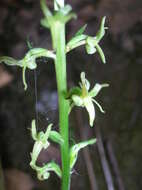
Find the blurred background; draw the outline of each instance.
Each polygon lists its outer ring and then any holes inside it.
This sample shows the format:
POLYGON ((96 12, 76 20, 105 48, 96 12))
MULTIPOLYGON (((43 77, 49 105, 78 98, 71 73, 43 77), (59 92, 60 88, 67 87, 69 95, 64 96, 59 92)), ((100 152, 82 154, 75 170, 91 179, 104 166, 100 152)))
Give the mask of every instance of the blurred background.
MULTIPOLYGON (((94 55, 87 55, 83 46, 67 54, 68 86, 78 85, 81 71, 85 71, 87 79, 91 82, 92 86, 96 83, 109 83, 111 87, 103 89, 97 98, 105 110, 105 114, 100 113, 96 107, 96 118, 94 128, 88 127, 88 115, 84 109, 74 108, 70 116, 70 143, 78 142, 84 139, 88 139, 95 136, 98 140, 96 144, 81 151, 72 177, 71 190, 115 190, 138 190, 142 189, 142 152, 141 148, 142 142, 142 58, 142 0, 76 0, 67 0, 66 3, 72 4, 73 9, 78 15, 78 19, 70 22, 67 26, 67 41, 71 38, 76 31, 82 26, 87 23, 86 33, 90 35, 95 35, 99 28, 101 19, 104 15, 107 17, 106 24, 109 28, 106 32, 105 38, 100 42, 106 56, 107 64, 103 65, 97 53, 94 55)), ((35 172, 31 169, 29 165, 33 142, 29 129, 33 118, 38 112, 38 130, 44 130, 50 122, 54 123, 54 129, 58 130, 58 104, 54 66, 51 60, 42 59, 37 60, 38 66, 36 72, 30 71, 25 72, 28 85, 28 90, 25 92, 23 88, 21 68, 13 67, 9 67, 3 64, 0 65, 0 156, 1 160, 0 179, 0 190, 38 190, 59 189, 60 181, 53 173, 47 182, 41 182, 37 180, 35 172), (37 91, 37 102, 35 95, 37 91)), ((41 47, 51 49, 51 45, 50 32, 40 25, 40 21, 42 14, 38 0, 0 0, 0 56, 7 55, 19 59, 23 58, 28 49, 26 40, 29 40, 33 47, 41 47)), ((43 163, 53 160, 60 163, 59 147, 54 144, 47 150, 41 153, 38 162, 43 163)), ((47 4, 51 9, 53 1, 47 0, 47 4)))

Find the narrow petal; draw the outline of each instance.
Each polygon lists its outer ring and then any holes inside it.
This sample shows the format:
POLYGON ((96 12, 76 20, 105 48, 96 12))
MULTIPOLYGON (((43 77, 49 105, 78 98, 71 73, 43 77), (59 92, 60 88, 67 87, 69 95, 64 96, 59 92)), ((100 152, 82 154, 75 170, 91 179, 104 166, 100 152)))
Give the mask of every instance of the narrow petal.
POLYGON ((99 107, 99 108, 102 113, 106 113, 105 112, 99 103, 94 99, 91 100, 99 107))
POLYGON ((96 48, 100 56, 103 63, 105 64, 106 62, 105 56, 102 49, 101 48, 98 44, 96 44, 96 48))
POLYGON ((27 85, 25 75, 26 67, 23 67, 22 78, 23 78, 24 90, 27 90, 27 85))

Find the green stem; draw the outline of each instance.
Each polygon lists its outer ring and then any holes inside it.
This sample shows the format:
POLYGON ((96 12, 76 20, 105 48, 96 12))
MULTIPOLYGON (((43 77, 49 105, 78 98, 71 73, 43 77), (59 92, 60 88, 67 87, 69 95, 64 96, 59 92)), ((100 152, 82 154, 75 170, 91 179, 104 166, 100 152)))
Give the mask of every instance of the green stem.
POLYGON ((65 94, 67 90, 66 61, 65 39, 65 24, 61 23, 60 21, 56 21, 52 27, 51 26, 51 31, 53 43, 53 47, 56 52, 55 68, 56 72, 57 86, 58 91, 59 111, 59 123, 60 133, 63 139, 64 139, 64 143, 61 145, 61 149, 62 169, 62 190, 69 190, 70 188, 70 176, 69 157, 69 137, 68 132, 69 134, 68 122, 68 118, 69 104, 68 100, 65 99, 65 94))

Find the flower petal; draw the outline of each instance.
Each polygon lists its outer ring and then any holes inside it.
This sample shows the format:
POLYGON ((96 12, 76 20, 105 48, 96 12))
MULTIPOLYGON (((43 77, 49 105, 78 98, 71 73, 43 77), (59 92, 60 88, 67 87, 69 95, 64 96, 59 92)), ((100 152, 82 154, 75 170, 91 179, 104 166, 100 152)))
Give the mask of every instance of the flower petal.
POLYGON ((79 143, 72 146, 70 150, 70 169, 71 171, 74 166, 77 160, 78 154, 81 149, 89 145, 91 145, 95 143, 96 141, 96 139, 89 139, 91 140, 84 141, 79 143))
POLYGON ((89 97, 85 98, 84 99, 84 105, 86 108, 89 115, 89 123, 92 128, 93 126, 93 125, 95 117, 95 109, 91 98, 89 97))
POLYGON ((106 113, 105 112, 99 103, 94 99, 91 100, 99 107, 99 108, 102 113, 106 113))
POLYGON ((101 84, 97 83, 94 87, 89 93, 89 94, 90 97, 94 97, 98 95, 98 94, 102 88, 107 87, 110 85, 106 83, 105 84, 101 84))

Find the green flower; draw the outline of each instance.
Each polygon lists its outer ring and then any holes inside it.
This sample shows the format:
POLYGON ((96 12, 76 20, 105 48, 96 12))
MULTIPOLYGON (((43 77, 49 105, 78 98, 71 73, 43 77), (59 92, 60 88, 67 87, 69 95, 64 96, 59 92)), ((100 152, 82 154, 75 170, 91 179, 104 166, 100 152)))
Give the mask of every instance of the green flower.
POLYGON ((48 140, 49 139, 53 141, 62 145, 64 142, 61 136, 58 132, 51 130, 52 124, 49 124, 45 132, 40 131, 42 132, 37 133, 36 127, 36 123, 35 120, 32 120, 32 124, 31 133, 32 137, 35 141, 31 155, 31 160, 30 165, 32 168, 32 169, 36 170, 38 179, 40 180, 44 180, 49 178, 50 174, 51 171, 55 172, 60 178, 62 174, 60 167, 56 163, 52 161, 46 164, 42 167, 37 166, 36 163, 37 160, 40 153, 42 149, 46 149, 48 148, 50 144, 48 140))
POLYGON ((41 131, 42 132, 37 133, 36 128, 35 120, 32 120, 32 130, 31 128, 32 137, 35 141, 32 153, 31 154, 31 159, 32 157, 30 164, 33 169, 35 169, 36 165, 36 162, 39 155, 42 149, 47 149, 50 144, 48 141, 49 135, 51 131, 52 124, 48 125, 47 129, 45 133, 41 131))
POLYGON ((83 71, 81 74, 81 83, 79 83, 80 87, 76 87, 70 90, 72 91, 69 92, 69 96, 71 99, 71 104, 70 111, 74 105, 75 106, 85 107, 89 115, 89 122, 91 127, 92 127, 94 122, 95 116, 95 112, 94 103, 98 106, 101 112, 104 113, 104 111, 101 106, 94 98, 95 97, 96 97, 102 88, 110 86, 107 84, 98 84, 98 83, 94 86, 92 90, 89 91, 90 87, 90 83, 89 82, 85 77, 85 73, 83 71))
POLYGON ((43 48, 33 48, 28 51, 23 59, 17 60, 11 57, 5 56, 0 57, 0 63, 5 63, 6 65, 13 66, 17 66, 22 68, 22 75, 24 87, 25 91, 27 89, 27 85, 26 81, 25 74, 27 68, 31 70, 33 70, 37 68, 36 59, 40 57, 46 57, 54 59, 56 58, 56 55, 51 51, 47 50, 43 48))
POLYGON ((102 17, 104 18, 102 19, 100 28, 95 37, 88 36, 86 39, 86 50, 88 54, 93 54, 97 51, 99 54, 103 63, 107 63, 106 62, 105 56, 102 49, 99 44, 99 43, 105 34, 105 29, 106 31, 107 27, 105 27, 105 23, 106 17, 102 17))

